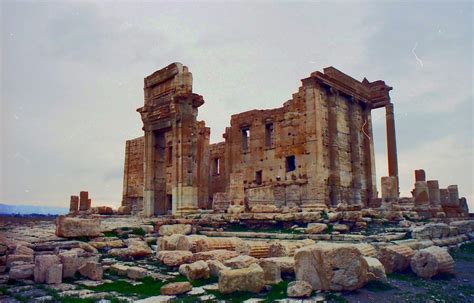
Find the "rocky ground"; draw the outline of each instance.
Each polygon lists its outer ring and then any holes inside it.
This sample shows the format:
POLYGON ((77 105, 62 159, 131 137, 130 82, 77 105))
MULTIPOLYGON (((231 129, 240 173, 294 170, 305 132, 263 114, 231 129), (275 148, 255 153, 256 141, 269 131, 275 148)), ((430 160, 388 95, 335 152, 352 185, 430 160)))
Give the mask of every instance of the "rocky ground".
POLYGON ((306 220, 293 225, 255 224, 251 228, 240 220, 219 224, 198 224, 194 221, 175 222, 126 216, 104 217, 64 223, 59 238, 52 220, 0 218, 0 302, 215 302, 219 301, 238 302, 325 302, 474 302, 474 244, 472 240, 472 224, 450 224, 401 221, 374 225, 371 221, 363 231, 349 231, 351 225, 338 220, 330 222, 332 214, 323 214, 324 219, 306 220), (420 269, 413 268, 409 261, 420 257, 420 269), (419 277, 428 272, 436 266, 436 271, 431 279, 419 277), (425 248, 441 246, 440 251, 420 253, 425 248), (100 230, 95 230, 94 220, 100 221, 100 230), (84 235, 73 233, 78 230, 85 231, 84 235), (450 256, 442 255, 448 247, 450 256), (318 269, 328 267, 325 272, 318 269))

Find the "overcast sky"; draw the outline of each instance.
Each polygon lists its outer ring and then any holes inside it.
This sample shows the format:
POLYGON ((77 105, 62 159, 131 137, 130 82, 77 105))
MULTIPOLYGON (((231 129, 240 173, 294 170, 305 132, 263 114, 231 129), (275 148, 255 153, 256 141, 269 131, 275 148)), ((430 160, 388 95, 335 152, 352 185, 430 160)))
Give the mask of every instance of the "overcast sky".
MULTIPOLYGON (((219 142, 232 114, 248 110, 279 107, 297 91, 301 80, 312 72, 331 65, 359 80, 365 77, 371 81, 381 79, 394 88, 390 95, 395 106, 401 192, 408 197, 414 182, 413 169, 425 168, 428 179, 439 179, 441 188, 458 183, 461 196, 466 196, 473 209, 473 8, 471 1, 413 2, 398 3, 382 1, 364 2, 349 1, 323 2, 233 2, 226 4, 215 2, 146 3, 132 2, 90 2, 72 1, 52 2, 3 0, 1 4, 1 114, 0 203, 69 206, 69 196, 87 189, 95 204, 119 205, 121 199, 125 140, 140 136, 142 123, 136 109, 143 105, 143 77, 177 60, 188 66, 194 77, 194 91, 204 96, 205 102, 198 114, 211 128, 211 142, 219 142)), ((377 179, 387 174, 384 109, 373 111, 377 175, 377 179)))

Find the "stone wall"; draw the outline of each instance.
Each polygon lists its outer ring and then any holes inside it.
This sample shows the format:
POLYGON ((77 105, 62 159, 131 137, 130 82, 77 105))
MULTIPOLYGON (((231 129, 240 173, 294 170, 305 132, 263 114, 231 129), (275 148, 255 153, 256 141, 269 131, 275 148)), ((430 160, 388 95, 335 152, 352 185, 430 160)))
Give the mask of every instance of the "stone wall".
POLYGON ((140 137, 138 138, 126 141, 125 152, 124 174, 123 191, 123 195, 122 206, 129 206, 132 211, 139 211, 143 210, 143 200, 144 178, 144 137, 140 137))

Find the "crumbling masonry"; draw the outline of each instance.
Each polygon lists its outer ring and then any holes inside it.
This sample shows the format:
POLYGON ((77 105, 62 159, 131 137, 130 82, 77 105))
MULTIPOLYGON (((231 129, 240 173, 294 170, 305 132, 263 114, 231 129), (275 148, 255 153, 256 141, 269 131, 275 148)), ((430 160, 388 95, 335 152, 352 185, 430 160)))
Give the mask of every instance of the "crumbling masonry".
POLYGON ((378 206, 398 199, 398 170, 394 115, 389 93, 392 88, 380 80, 371 82, 366 79, 360 82, 332 67, 324 68, 323 73, 315 72, 303 80, 297 92, 280 108, 265 110, 253 110, 232 116, 223 136, 224 142, 209 145, 210 131, 203 121, 197 121, 198 108, 204 103, 203 97, 192 92, 192 76, 187 67, 179 63, 174 63, 144 78, 145 104, 138 111, 142 117, 144 136, 126 142, 126 149, 122 205, 147 216, 167 214, 182 215, 196 212, 200 209, 212 209, 223 212, 231 205, 244 205, 247 209, 262 205, 272 205, 279 208, 294 207, 309 210, 321 210, 342 203, 364 207, 378 206), (377 196, 374 151, 372 131, 371 110, 385 107, 388 157, 388 177, 384 179, 387 188, 382 188, 382 202, 377 196))

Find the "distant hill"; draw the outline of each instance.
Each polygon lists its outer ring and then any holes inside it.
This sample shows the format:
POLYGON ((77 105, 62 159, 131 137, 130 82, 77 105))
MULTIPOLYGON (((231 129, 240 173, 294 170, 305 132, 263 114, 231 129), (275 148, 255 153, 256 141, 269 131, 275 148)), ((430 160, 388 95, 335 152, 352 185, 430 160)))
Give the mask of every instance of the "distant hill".
POLYGON ((54 215, 65 214, 69 212, 68 208, 60 207, 51 207, 31 205, 21 205, 1 204, 0 202, 0 214, 19 214, 23 215, 30 214, 35 214, 47 215, 49 214, 54 215))

